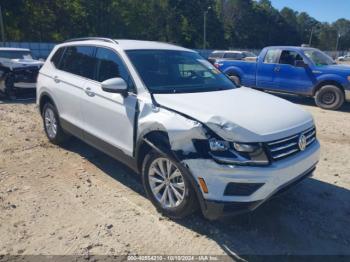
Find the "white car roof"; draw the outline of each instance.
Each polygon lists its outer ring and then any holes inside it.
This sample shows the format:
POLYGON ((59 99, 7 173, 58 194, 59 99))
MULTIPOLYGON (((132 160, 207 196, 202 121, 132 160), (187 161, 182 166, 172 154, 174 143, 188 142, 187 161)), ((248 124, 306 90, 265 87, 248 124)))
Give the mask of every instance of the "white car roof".
POLYGON ((30 51, 30 49, 22 48, 12 48, 4 47, 6 48, 0 47, 0 51, 30 51))
POLYGON ((213 53, 242 53, 243 51, 228 50, 222 50, 224 51, 217 50, 212 52, 213 53))
MULTIPOLYGON (((173 44, 166 43, 153 41, 133 40, 119 39, 115 39, 116 43, 121 49, 126 50, 168 50, 181 51, 196 52, 193 50, 189 49, 173 44)), ((69 41, 58 45, 58 47, 62 46, 71 45, 88 44, 93 45, 101 45, 101 43, 103 43, 108 46, 114 43, 96 39, 78 39, 75 41, 69 41)))
POLYGON ((188 51, 195 52, 192 50, 188 49, 172 44, 160 42, 153 41, 133 40, 116 39, 115 41, 117 41, 120 47, 125 50, 142 50, 147 49, 147 50, 151 49, 156 50, 169 50, 184 51, 188 51))

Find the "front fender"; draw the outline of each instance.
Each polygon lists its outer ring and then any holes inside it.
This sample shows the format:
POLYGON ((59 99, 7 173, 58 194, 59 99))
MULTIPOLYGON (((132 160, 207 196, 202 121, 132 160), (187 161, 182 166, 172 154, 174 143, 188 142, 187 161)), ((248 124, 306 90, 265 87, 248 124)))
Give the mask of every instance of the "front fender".
POLYGON ((335 82, 342 86, 344 89, 348 89, 349 87, 349 81, 344 77, 334 74, 324 74, 316 77, 317 82, 316 87, 317 87, 324 82, 335 82))
POLYGON ((168 136, 171 150, 176 151, 180 150, 186 154, 196 152, 192 139, 207 139, 206 132, 202 124, 175 112, 170 111, 164 108, 154 106, 148 103, 144 104, 140 103, 140 112, 138 122, 137 142, 142 140, 146 134, 156 131, 157 132, 165 132, 168 136))

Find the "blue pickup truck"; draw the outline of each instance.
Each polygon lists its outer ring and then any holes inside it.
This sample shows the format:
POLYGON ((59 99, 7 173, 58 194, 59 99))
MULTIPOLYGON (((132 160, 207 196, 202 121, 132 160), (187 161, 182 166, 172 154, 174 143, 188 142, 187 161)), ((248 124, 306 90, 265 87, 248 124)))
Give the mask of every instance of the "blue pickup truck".
POLYGON ((319 50, 314 48, 281 46, 276 47, 267 47, 263 49, 258 57, 256 62, 239 61, 217 60, 214 65, 229 76, 236 84, 254 88, 264 90, 296 94, 315 98, 316 103, 320 108, 335 110, 342 106, 345 101, 350 101, 350 66, 342 65, 337 65, 332 58, 319 50))

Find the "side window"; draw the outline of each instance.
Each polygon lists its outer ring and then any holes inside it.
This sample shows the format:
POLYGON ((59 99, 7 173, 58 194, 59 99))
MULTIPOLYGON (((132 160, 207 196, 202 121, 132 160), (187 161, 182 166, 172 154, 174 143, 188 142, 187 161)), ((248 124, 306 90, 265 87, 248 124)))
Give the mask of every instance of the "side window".
POLYGON ((109 49, 105 48, 97 48, 96 56, 97 62, 97 70, 96 79, 98 82, 102 82, 108 79, 115 78, 119 77, 124 79, 128 84, 129 87, 133 88, 133 84, 129 73, 126 67, 120 57, 113 51, 109 49))
POLYGON ((264 59, 264 63, 273 64, 278 63, 279 56, 280 52, 280 50, 276 49, 271 49, 269 50, 268 50, 266 55, 264 59))
POLYGON ((64 51, 64 47, 62 47, 58 49, 53 56, 52 55, 51 61, 57 69, 58 68, 60 67, 60 62, 64 51))
POLYGON ((90 46, 68 46, 65 51, 60 64, 60 69, 67 72, 84 77, 92 79, 94 78, 95 62, 96 62, 93 56, 94 47, 90 46))
POLYGON ((295 61, 299 61, 304 59, 297 53, 298 52, 285 50, 283 51, 282 51, 279 62, 279 64, 289 64, 287 65, 295 66, 295 61))

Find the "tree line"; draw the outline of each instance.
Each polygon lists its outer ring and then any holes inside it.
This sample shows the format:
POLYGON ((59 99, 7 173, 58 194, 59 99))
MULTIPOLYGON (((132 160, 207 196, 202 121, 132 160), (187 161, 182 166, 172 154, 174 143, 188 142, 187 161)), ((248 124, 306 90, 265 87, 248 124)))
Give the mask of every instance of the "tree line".
POLYGON ((260 48, 270 45, 295 45, 308 44, 326 50, 335 50, 338 44, 338 50, 350 50, 350 20, 340 19, 333 23, 323 23, 315 19, 304 12, 298 12, 286 7, 280 11, 274 8, 269 0, 115 0, 2 0, 0 3, 3 15, 5 36, 7 41, 60 42, 67 39, 85 36, 102 36, 114 38, 120 38, 154 40, 174 43, 191 48, 203 48, 203 34, 204 12, 207 18, 207 30, 206 47, 213 49, 242 48, 260 48))

